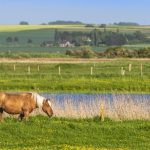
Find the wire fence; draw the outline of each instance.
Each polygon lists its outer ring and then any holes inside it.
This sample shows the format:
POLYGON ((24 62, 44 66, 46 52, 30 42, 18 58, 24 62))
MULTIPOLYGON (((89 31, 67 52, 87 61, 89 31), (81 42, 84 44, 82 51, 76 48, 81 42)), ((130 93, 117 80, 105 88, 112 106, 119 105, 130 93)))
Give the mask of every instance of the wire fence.
POLYGON ((74 65, 76 66, 55 65, 51 66, 42 64, 43 65, 35 65, 37 64, 32 65, 16 64, 12 65, 8 64, 9 65, 2 65, 1 63, 0 68, 0 76, 7 75, 14 75, 18 76, 29 75, 59 75, 57 76, 69 75, 73 76, 75 75, 79 75, 98 76, 105 76, 109 77, 114 76, 142 76, 150 76, 150 64, 146 65, 148 64, 133 65, 131 64, 125 65, 115 65, 101 66, 91 65, 85 66, 87 65, 78 66, 74 65))

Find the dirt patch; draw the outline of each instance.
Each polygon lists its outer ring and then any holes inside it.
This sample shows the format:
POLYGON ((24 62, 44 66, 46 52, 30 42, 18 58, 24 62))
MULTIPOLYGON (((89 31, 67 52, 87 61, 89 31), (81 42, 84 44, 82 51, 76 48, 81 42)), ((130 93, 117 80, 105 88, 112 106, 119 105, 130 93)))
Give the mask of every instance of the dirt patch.
POLYGON ((150 61, 150 59, 135 59, 137 58, 133 59, 103 59, 105 58, 100 59, 94 58, 95 59, 90 59, 74 58, 26 58, 28 59, 24 58, 15 59, 9 58, 0 58, 0 63, 73 63, 71 64, 76 63, 88 63, 103 62, 119 61, 123 60, 126 61, 124 60, 129 61, 150 61))

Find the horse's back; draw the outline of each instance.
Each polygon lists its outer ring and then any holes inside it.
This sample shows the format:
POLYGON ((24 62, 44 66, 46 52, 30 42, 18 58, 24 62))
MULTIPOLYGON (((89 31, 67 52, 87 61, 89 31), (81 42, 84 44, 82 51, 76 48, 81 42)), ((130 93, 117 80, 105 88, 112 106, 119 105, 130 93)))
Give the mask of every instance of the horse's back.
POLYGON ((9 101, 16 102, 17 100, 17 102, 21 101, 19 102, 27 101, 32 99, 32 94, 30 93, 6 93, 3 95, 3 99, 5 99, 5 101, 9 101))
POLYGON ((6 112, 11 113, 18 113, 22 111, 22 109, 27 108, 25 109, 29 109, 29 110, 34 108, 36 104, 32 97, 32 93, 2 93, 4 94, 0 94, 0 97, 2 104, 1 104, 3 108, 4 108, 6 112))

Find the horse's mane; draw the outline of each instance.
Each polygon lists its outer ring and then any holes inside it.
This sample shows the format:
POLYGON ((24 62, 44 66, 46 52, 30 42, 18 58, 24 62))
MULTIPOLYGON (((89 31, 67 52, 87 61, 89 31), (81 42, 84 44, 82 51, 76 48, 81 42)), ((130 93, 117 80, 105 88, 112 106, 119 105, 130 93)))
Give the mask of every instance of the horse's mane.
POLYGON ((43 102, 45 98, 36 93, 32 93, 32 96, 36 103, 37 107, 41 108, 43 106, 43 102))
MULTIPOLYGON (((43 105, 43 101, 47 99, 46 98, 42 96, 37 93, 31 93, 33 98, 35 101, 37 105, 37 107, 41 108, 43 105)), ((51 108, 52 105, 50 101, 49 99, 48 102, 48 103, 51 108)))

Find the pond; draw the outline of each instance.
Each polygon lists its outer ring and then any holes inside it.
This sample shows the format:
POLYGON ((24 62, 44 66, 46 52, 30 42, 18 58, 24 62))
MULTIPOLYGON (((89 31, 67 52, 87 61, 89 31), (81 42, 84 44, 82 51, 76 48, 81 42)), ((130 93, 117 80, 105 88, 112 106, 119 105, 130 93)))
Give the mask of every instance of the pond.
POLYGON ((150 94, 50 94, 46 93, 44 94, 40 94, 50 99, 52 103, 52 107, 54 111, 55 116, 62 117, 73 117, 84 118, 89 117, 100 116, 103 111, 105 115, 105 116, 109 118, 116 119, 146 119, 150 120, 150 94))
POLYGON ((60 102, 65 100, 68 99, 75 102, 85 101, 89 102, 90 101, 99 100, 97 99, 101 100, 103 99, 104 101, 108 101, 112 102, 115 99, 119 100, 124 99, 129 100, 127 99, 131 99, 135 101, 142 102, 148 100, 150 100, 150 94, 109 94, 111 93, 107 94, 56 94, 42 93, 41 95, 45 96, 46 97, 60 102))

